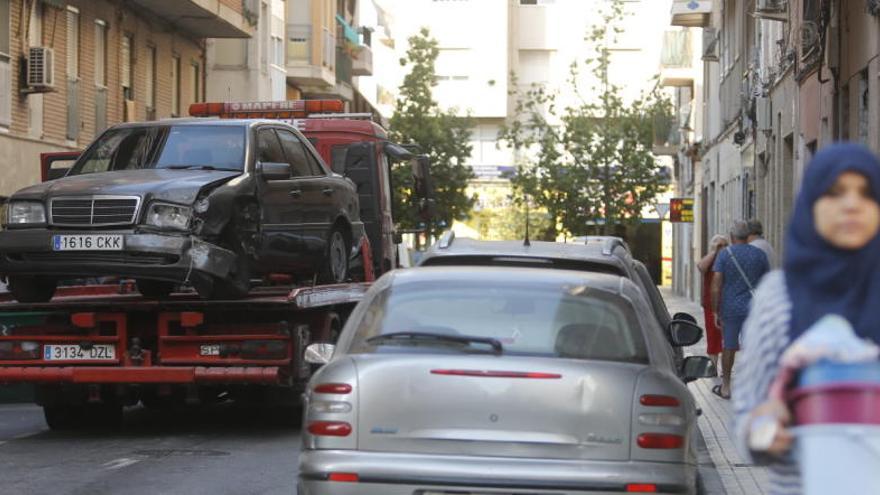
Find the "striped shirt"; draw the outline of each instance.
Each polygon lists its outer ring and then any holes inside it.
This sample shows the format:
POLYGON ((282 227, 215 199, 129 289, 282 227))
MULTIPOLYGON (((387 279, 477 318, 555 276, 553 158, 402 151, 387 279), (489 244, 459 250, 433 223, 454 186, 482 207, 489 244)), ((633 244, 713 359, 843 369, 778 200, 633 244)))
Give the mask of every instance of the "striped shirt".
POLYGON ((798 466, 790 454, 782 460, 753 454, 747 446, 749 416, 752 410, 767 400, 771 383, 779 372, 781 355, 790 343, 789 328, 792 307, 783 271, 773 271, 763 278, 756 291, 751 310, 742 330, 742 347, 736 363, 737 367, 732 387, 735 415, 734 422, 735 440, 745 458, 756 464, 768 465, 769 475, 768 494, 773 495, 801 494, 801 479, 798 466))

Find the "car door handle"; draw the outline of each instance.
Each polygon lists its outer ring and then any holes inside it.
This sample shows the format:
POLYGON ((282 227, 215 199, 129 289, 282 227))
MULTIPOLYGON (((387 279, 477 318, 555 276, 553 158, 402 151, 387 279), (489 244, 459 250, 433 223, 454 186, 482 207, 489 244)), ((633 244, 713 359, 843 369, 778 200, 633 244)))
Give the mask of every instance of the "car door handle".
POLYGON ((289 194, 291 197, 298 198, 302 197, 302 190, 300 189, 293 189, 289 191, 289 194))
POLYGON ((327 188, 322 189, 322 193, 325 195, 329 196, 333 194, 335 190, 332 188, 329 187, 327 188))

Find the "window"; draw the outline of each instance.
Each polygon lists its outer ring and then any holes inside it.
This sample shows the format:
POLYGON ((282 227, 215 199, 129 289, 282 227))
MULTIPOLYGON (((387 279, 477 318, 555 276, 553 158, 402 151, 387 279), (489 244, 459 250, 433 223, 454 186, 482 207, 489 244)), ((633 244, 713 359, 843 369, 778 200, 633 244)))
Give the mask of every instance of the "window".
POLYGON ((176 55, 172 57, 171 76, 171 82, 172 116, 180 116, 180 57, 176 55))
POLYGON ((195 62, 191 64, 192 90, 193 102, 197 102, 201 101, 201 88, 200 69, 200 65, 195 62))
POLYGON ((133 85, 133 57, 134 43, 132 35, 126 33, 122 38, 120 57, 122 66, 121 83, 123 90, 123 96, 125 100, 134 100, 133 85))
POLYGON ((292 177, 305 177, 323 175, 322 171, 303 144, 294 134, 288 131, 279 130, 278 133, 286 158, 286 162, 290 164, 292 177))
POLYGON ((67 60, 67 74, 68 80, 77 80, 79 75, 79 11, 72 7, 68 7, 67 14, 67 36, 66 40, 67 44, 66 48, 67 60))
POLYGON ((156 46, 147 46, 147 55, 145 67, 145 76, 146 104, 148 115, 151 119, 155 118, 156 84, 156 46))
POLYGON ((503 345, 505 355, 556 357, 567 359, 598 360, 647 363, 647 352, 642 329, 631 306, 621 297, 610 293, 574 288, 563 290, 531 286, 476 283, 464 287, 460 282, 440 283, 425 286, 407 285, 405 290, 384 289, 371 300, 346 352, 357 353, 401 352, 445 354, 466 352, 486 346, 478 343, 471 345, 438 341, 368 341, 371 337, 405 331, 462 335, 495 339, 503 345))
POLYGON ((12 100, 11 87, 10 48, 10 0, 0 0, 0 126, 8 127, 11 123, 11 108, 12 100))
POLYGON ((269 128, 259 129, 258 135, 257 152, 257 161, 267 163, 287 163, 286 159, 274 130, 269 128))
POLYGON ((271 41, 272 59, 272 63, 277 66, 283 66, 284 64, 283 39, 278 36, 272 36, 271 41))
POLYGON ((99 19, 95 21, 95 48, 94 81, 96 86, 101 87, 106 87, 107 79, 107 30, 106 23, 99 19))

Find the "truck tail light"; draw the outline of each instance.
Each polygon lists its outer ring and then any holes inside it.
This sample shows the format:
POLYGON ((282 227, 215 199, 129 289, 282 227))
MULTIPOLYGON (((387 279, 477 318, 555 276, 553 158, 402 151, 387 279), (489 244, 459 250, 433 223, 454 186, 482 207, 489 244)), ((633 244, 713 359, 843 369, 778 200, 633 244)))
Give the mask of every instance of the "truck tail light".
POLYGON ((345 437, 351 434, 352 428, 350 424, 346 422, 334 421, 313 421, 309 423, 307 428, 309 433, 316 436, 324 436, 345 437))
POLYGON ((287 342, 280 340, 252 340, 243 342, 241 346, 240 357, 246 359, 286 359, 288 356, 288 346, 287 342))
POLYGON ((39 343, 30 341, 4 341, 0 343, 0 359, 13 360, 39 359, 41 356, 39 343))
POLYGON ((646 449, 677 449, 683 447, 683 439, 682 435, 654 433, 645 433, 637 436, 637 443, 639 447, 646 449))
POLYGON ((313 391, 316 393, 327 394, 336 394, 343 395, 351 393, 352 389, 351 385, 343 383, 324 383, 318 385, 314 387, 313 391))

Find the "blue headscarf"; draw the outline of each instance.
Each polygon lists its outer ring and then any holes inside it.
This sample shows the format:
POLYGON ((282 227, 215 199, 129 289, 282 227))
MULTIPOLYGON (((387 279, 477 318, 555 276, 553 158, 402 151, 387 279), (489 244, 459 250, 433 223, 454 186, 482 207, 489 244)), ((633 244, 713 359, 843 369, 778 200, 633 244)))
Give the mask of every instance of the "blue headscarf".
POLYGON ((833 144, 822 149, 813 159, 806 170, 787 235, 784 264, 786 282, 792 303, 792 313, 790 335, 794 340, 820 318, 831 313, 843 316, 851 323, 858 334, 880 343, 880 235, 875 236, 866 246, 858 250, 847 250, 836 248, 820 237, 815 227, 813 211, 814 204, 837 180, 841 174, 848 171, 860 173, 868 179, 874 200, 880 203, 880 160, 865 146, 853 144, 833 144))

